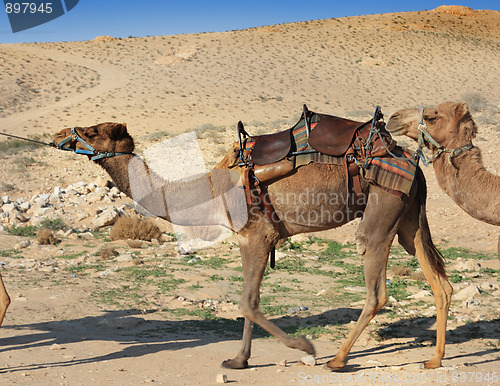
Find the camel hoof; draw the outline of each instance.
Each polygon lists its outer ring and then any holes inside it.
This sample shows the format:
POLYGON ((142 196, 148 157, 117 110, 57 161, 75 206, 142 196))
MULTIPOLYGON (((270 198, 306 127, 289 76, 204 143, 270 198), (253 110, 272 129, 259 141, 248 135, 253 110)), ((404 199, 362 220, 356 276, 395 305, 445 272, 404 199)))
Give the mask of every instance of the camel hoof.
POLYGON ((248 368, 248 361, 246 360, 243 361, 235 359, 230 359, 223 361, 221 364, 222 367, 230 369, 243 369, 248 368))
POLYGON ((298 339, 298 343, 296 347, 295 348, 299 349, 305 352, 310 355, 315 356, 315 349, 311 342, 304 336, 300 336, 298 339))
POLYGON ((426 369, 433 369, 437 368, 442 367, 441 360, 437 360, 431 359, 423 364, 423 367, 426 369))
POLYGON ((339 360, 335 358, 333 358, 333 359, 328 362, 327 362, 326 366, 331 370, 334 371, 339 370, 345 367, 345 363, 343 360, 339 360))

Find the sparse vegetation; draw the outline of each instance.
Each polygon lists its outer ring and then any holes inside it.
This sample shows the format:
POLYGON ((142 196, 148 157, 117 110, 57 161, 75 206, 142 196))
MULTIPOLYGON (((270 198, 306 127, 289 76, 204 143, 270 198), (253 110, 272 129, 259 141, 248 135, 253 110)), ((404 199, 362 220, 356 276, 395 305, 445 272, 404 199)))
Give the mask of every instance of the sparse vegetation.
POLYGON ((119 217, 113 227, 110 233, 110 238, 112 241, 117 240, 126 240, 128 239, 150 241, 153 239, 157 239, 161 236, 161 232, 158 227, 151 218, 142 218, 125 215, 119 217))

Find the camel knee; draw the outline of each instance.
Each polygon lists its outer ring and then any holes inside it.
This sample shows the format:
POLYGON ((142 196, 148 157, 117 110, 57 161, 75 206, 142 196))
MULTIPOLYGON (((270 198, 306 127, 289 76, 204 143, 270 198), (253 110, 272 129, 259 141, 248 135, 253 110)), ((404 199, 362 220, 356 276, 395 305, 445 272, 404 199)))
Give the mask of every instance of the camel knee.
POLYGON ((376 296, 371 296, 367 297, 365 304, 365 308, 368 313, 373 317, 380 311, 387 302, 387 298, 386 294, 379 294, 376 296))
POLYGON ((365 235, 360 232, 358 230, 355 235, 356 248, 357 252, 360 256, 362 256, 366 253, 367 247, 367 239, 365 235))
POLYGON ((258 305, 259 304, 252 304, 246 300, 242 300, 239 305, 239 308, 241 312, 243 317, 247 318, 252 321, 256 320, 255 319, 255 315, 259 312, 258 305))

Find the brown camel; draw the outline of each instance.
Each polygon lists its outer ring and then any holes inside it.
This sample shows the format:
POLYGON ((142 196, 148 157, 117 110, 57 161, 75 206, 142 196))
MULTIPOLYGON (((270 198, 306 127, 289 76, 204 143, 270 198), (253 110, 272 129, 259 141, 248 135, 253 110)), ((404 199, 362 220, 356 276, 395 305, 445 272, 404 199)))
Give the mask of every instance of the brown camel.
MULTIPOLYGON (((426 368, 440 367, 445 350, 445 331, 452 290, 446 276, 442 258, 432 242, 425 211, 426 187, 423 174, 419 168, 410 198, 400 199, 384 190, 361 180, 361 187, 367 198, 364 202, 349 202, 346 190, 346 179, 342 166, 312 164, 298 168, 282 178, 263 183, 276 214, 282 220, 277 228, 254 196, 248 204, 244 199, 245 220, 241 228, 234 225, 238 219, 225 217, 206 212, 187 216, 184 222, 176 216, 177 220, 185 225, 219 224, 237 231, 241 253, 244 282, 240 308, 245 318, 242 347, 236 357, 223 362, 223 367, 239 369, 247 367, 250 355, 253 324, 257 323, 289 347, 299 349, 311 355, 316 354, 313 345, 304 337, 294 338, 267 319, 259 310, 260 286, 270 253, 279 240, 299 233, 319 231, 341 226, 357 217, 363 216, 356 234, 357 251, 363 256, 367 291, 366 303, 356 324, 336 356, 326 364, 332 369, 339 369, 345 366, 346 357, 354 343, 369 322, 386 303, 386 268, 391 245, 396 234, 400 244, 412 255, 417 257, 435 296, 437 312, 437 337, 435 355, 424 364, 426 368), (303 201, 297 198, 301 193, 337 199, 303 201)), ((232 170, 237 170, 239 166, 229 169, 237 157, 237 149, 232 149, 207 176, 180 182, 167 181, 154 173, 134 153, 134 143, 124 124, 105 123, 94 126, 74 129, 78 136, 102 154, 110 155, 94 160, 107 171, 119 189, 133 198, 137 197, 131 184, 153 187, 140 203, 152 212, 172 222, 171 206, 181 213, 187 205, 202 205, 203 200, 195 194, 208 179, 213 197, 226 195, 221 205, 226 213, 234 214, 233 196, 224 194, 234 187, 232 170), (171 199, 170 192, 182 192, 174 198, 182 202, 169 205, 157 205, 171 199)), ((64 129, 55 136, 55 144, 63 142, 65 147, 82 150, 89 147, 71 135, 70 129, 64 129)))
MULTIPOLYGON (((423 141, 433 154, 431 159, 439 185, 466 213, 479 220, 490 224, 500 226, 500 176, 495 175, 486 170, 482 163, 480 149, 471 144, 477 133, 477 128, 466 103, 456 103, 446 102, 436 106, 423 109, 421 121, 419 117, 419 109, 405 109, 395 112, 390 118, 386 127, 393 135, 405 135, 415 140, 419 138, 419 127, 422 132, 427 131, 437 144, 432 143, 425 135, 423 141)), ((500 237, 497 248, 500 259, 500 237)))

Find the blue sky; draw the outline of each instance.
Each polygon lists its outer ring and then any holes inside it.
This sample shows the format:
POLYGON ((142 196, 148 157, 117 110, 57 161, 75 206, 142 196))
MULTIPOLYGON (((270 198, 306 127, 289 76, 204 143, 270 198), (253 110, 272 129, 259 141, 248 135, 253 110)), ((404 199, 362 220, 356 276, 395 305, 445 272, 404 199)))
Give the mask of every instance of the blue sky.
POLYGON ((74 9, 59 18, 28 30, 12 33, 7 15, 2 3, 0 11, 0 43, 40 42, 57 41, 89 40, 101 35, 110 35, 116 37, 166 35, 201 32, 223 31, 290 22, 381 13, 426 10, 433 9, 444 4, 462 5, 477 9, 487 9, 500 10, 500 2, 496 0, 481 0, 473 1, 461 0, 445 1, 424 0, 409 2, 399 0, 381 1, 366 1, 290 0, 198 0, 194 1, 144 0, 80 0, 74 9))

